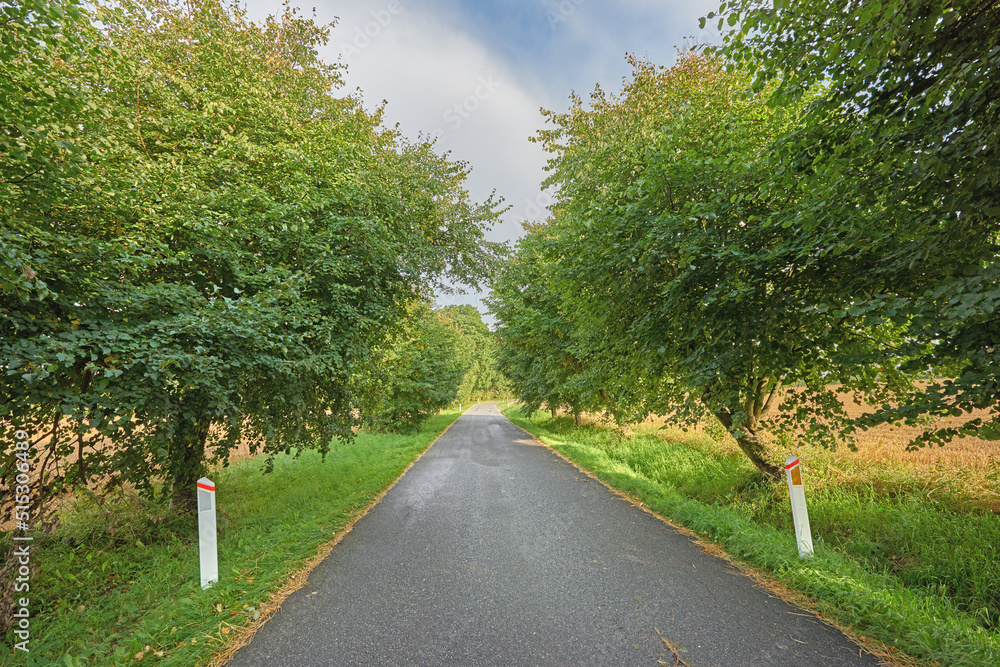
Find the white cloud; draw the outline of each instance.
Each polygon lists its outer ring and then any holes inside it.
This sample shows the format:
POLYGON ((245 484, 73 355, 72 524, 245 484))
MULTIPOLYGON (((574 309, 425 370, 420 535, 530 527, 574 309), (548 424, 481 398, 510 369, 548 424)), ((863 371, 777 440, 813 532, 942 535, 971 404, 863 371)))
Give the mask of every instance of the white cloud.
MULTIPOLYGON (((469 185, 474 199, 483 200, 494 190, 516 207, 526 198, 537 198, 544 157, 539 147, 526 141, 539 125, 539 108, 543 103, 523 88, 510 67, 474 40, 433 16, 408 7, 365 49, 349 56, 347 82, 364 90, 364 98, 370 102, 387 99, 386 118, 391 123, 398 123, 404 135, 413 137, 420 133, 437 136, 439 149, 451 152, 453 158, 469 162, 473 170, 469 185)), ((518 234, 520 227, 506 222, 492 233, 491 238, 510 238, 518 234)), ((353 33, 358 29, 349 30, 352 17, 344 17, 344 32, 353 33)))
MULTIPOLYGON (((387 99, 386 120, 409 137, 439 133, 439 147, 472 167, 468 190, 480 202, 495 189, 512 209, 489 235, 492 240, 519 238, 521 219, 543 219, 549 197, 540 190, 546 156, 539 145, 528 141, 544 123, 538 108, 565 109, 571 88, 585 95, 597 84, 616 91, 629 68, 623 59, 626 51, 669 65, 674 59, 674 46, 699 32, 696 18, 716 8, 718 0, 667 3, 650 0, 620 0, 612 4, 595 0, 515 0, 503 3, 482 3, 472 0, 357 0, 353 2, 320 1, 316 6, 317 20, 325 23, 340 18, 322 58, 347 63, 347 90, 359 88, 369 109, 387 99)), ((280 11, 278 2, 250 1, 248 9, 253 19, 280 11)), ((472 297, 441 296, 442 303, 476 302, 472 297)))

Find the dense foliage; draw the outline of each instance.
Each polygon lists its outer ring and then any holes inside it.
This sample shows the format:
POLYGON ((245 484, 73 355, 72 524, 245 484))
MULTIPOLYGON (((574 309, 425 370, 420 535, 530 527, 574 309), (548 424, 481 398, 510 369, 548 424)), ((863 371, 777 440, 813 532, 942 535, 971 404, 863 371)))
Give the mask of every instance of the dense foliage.
POLYGON ((425 302, 417 302, 410 307, 402 330, 377 355, 377 362, 358 381, 362 423, 377 430, 400 432, 412 432, 418 429, 425 420, 456 401, 465 369, 459 356, 460 334, 440 313, 436 313, 425 302))
MULTIPOLYGON (((859 425, 895 418, 959 413, 996 404, 995 343, 1000 290, 995 282, 998 230, 980 187, 992 184, 989 168, 971 173, 989 154, 969 143, 988 141, 993 104, 975 92, 968 117, 940 121, 935 114, 959 93, 936 99, 919 134, 906 134, 924 118, 905 105, 878 108, 876 89, 890 84, 876 77, 860 94, 846 64, 835 80, 790 73, 811 47, 788 37, 803 26, 782 21, 784 10, 768 15, 746 9, 751 28, 779 25, 777 34, 748 32, 729 49, 744 58, 736 63, 709 54, 687 53, 671 69, 633 60, 634 74, 617 97, 596 89, 588 107, 575 95, 567 113, 544 112, 549 125, 537 138, 550 153, 548 185, 557 189, 550 222, 530 231, 495 286, 491 304, 501 326, 503 367, 526 405, 557 404, 605 410, 623 422, 663 413, 685 422, 713 414, 761 471, 776 478, 780 467, 768 459, 762 436, 768 428, 795 426, 808 438, 834 446, 860 424, 847 419, 838 392, 850 392, 884 408, 859 425), (927 371, 958 377, 919 393, 912 381, 927 371), (951 150, 970 157, 943 175, 951 150), (870 133, 866 129, 876 111, 888 119, 870 133), (756 57, 770 64, 758 70, 756 57)), ((979 69, 964 68, 976 90, 988 90, 979 69)), ((962 432, 993 433, 974 419, 962 432)), ((958 430, 929 431, 926 440, 947 438, 958 430)))
MULTIPOLYGON (((330 31, 290 9, 262 23, 251 23, 239 7, 225 7, 217 0, 98 3, 1 1, 0 152, 0 256, 0 366, 6 370, 0 390, 0 430, 6 443, 15 427, 32 433, 36 501, 67 486, 97 482, 151 489, 153 480, 165 474, 183 501, 211 455, 225 461, 229 447, 244 437, 271 454, 302 446, 327 447, 331 436, 351 437, 356 401, 350 390, 353 379, 394 332, 408 304, 443 279, 474 284, 485 275, 497 251, 481 234, 496 217, 495 202, 471 203, 463 187, 467 169, 436 154, 427 143, 409 144, 351 96, 337 96, 341 71, 316 56, 330 31)), ((16 472, 14 450, 5 450, 1 481, 7 490, 16 472)))
POLYGON ((522 242, 518 260, 507 269, 512 278, 527 263, 535 273, 529 287, 497 292, 497 315, 509 343, 504 357, 519 390, 529 403, 537 403, 535 382, 552 382, 553 372, 575 370, 576 402, 608 408, 621 418, 636 419, 652 412, 688 421, 714 414, 763 473, 777 477, 778 466, 767 459, 761 435, 782 396, 786 419, 794 420, 815 437, 834 442, 843 409, 828 385, 832 382, 880 397, 898 385, 875 382, 888 374, 875 353, 898 339, 898 330, 888 325, 872 326, 851 309, 851 298, 828 290, 828 278, 812 237, 780 222, 802 195, 773 181, 764 166, 770 146, 799 122, 798 109, 771 110, 760 96, 744 96, 749 80, 739 72, 727 72, 716 58, 688 54, 669 70, 633 60, 634 75, 618 98, 596 90, 588 110, 577 97, 566 114, 546 114, 554 128, 541 131, 539 139, 551 154, 549 184, 559 188, 552 221, 534 234, 545 239, 522 242), (548 322, 564 322, 549 329, 528 324, 537 313, 515 312, 527 295, 547 294, 548 322), (525 346, 519 332, 527 325, 541 341, 525 346), (540 244, 544 246, 542 263, 529 258, 540 244), (788 385, 799 385, 798 391, 781 393, 788 385), (812 409, 805 410, 801 401, 808 396, 812 409))
MULTIPOLYGON (((994 0, 884 0, 879 2, 817 1, 775 3, 775 10, 750 0, 722 3, 718 27, 729 26, 723 51, 737 67, 752 68, 754 90, 765 93, 772 108, 785 108, 810 95, 803 122, 777 142, 770 165, 782 183, 804 194, 785 222, 813 237, 837 291, 876 322, 889 321, 908 330, 908 370, 943 364, 951 379, 914 394, 897 407, 886 406, 873 421, 963 414, 1000 404, 1000 263, 1000 41, 1000 4, 994 0)), ((992 438, 1000 437, 1000 419, 970 419, 960 431, 992 438)), ((928 431, 923 442, 942 442, 959 433, 955 428, 928 431)))
POLYGON ((457 345, 458 358, 464 373, 457 397, 458 402, 467 404, 508 395, 509 389, 505 379, 498 366, 499 343, 496 334, 490 331, 478 310, 472 305, 453 305, 441 308, 440 313, 454 328, 458 336, 457 345))
MULTIPOLYGON (((705 17, 726 31, 723 47, 685 56, 669 70, 634 61, 635 72, 618 98, 596 89, 589 109, 575 96, 567 114, 545 113, 552 126, 537 137, 551 154, 549 185, 558 189, 549 225, 531 232, 494 291, 493 306, 502 326, 504 367, 527 404, 537 406, 558 387, 570 387, 619 419, 636 419, 652 412, 694 420, 703 408, 717 417, 763 473, 777 473, 758 436, 770 425, 795 423, 812 438, 832 445, 857 427, 902 418, 913 424, 999 405, 1000 275, 1000 159, 997 155, 1000 5, 992 1, 763 3, 738 0, 705 17), (832 383, 881 407, 872 415, 847 422, 832 383), (920 389, 910 381, 922 374, 951 377, 920 389), (784 411, 772 414, 779 395, 784 411)), ((957 434, 1000 436, 1000 417, 967 419, 962 427, 929 428, 915 445, 946 441, 957 434)))
POLYGON ((559 295, 554 292, 547 279, 549 266, 545 256, 546 235, 544 226, 526 225, 527 235, 519 241, 515 255, 495 282, 488 302, 500 325, 501 343, 499 354, 499 368, 509 378, 525 412, 529 415, 544 405, 554 412, 564 405, 577 415, 586 407, 594 407, 594 397, 588 398, 581 359, 573 352, 572 322, 561 312, 559 295))

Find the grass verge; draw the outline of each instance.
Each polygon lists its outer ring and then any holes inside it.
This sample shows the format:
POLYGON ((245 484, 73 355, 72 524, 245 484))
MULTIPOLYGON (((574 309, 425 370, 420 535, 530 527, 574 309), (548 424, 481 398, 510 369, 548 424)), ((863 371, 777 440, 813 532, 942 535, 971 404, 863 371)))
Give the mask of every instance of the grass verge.
POLYGON ((294 579, 332 540, 342 535, 459 415, 457 408, 428 419, 420 431, 411 435, 360 433, 350 446, 335 442, 324 463, 315 451, 276 458, 273 475, 261 475, 262 459, 242 461, 211 475, 217 486, 220 582, 207 591, 200 590, 196 520, 172 516, 162 505, 123 493, 97 503, 94 499, 80 498, 66 514, 56 534, 35 537, 31 583, 31 652, 0 655, 0 665, 102 666, 149 663, 167 667, 205 665, 265 620, 286 592, 297 587, 294 579))
POLYGON ((653 511, 722 546, 734 558, 770 575, 782 585, 810 597, 817 611, 858 634, 879 641, 901 662, 936 666, 1000 665, 1000 637, 997 616, 1000 611, 1000 518, 957 494, 938 489, 929 497, 924 487, 907 479, 902 470, 890 468, 867 470, 867 477, 847 476, 840 483, 810 484, 809 480, 830 479, 838 469, 835 454, 800 447, 816 551, 814 559, 799 559, 795 545, 787 486, 762 483, 748 462, 704 436, 642 428, 628 439, 615 429, 597 425, 574 427, 571 416, 552 419, 546 411, 525 418, 515 405, 503 410, 512 421, 611 487, 636 498, 653 511))

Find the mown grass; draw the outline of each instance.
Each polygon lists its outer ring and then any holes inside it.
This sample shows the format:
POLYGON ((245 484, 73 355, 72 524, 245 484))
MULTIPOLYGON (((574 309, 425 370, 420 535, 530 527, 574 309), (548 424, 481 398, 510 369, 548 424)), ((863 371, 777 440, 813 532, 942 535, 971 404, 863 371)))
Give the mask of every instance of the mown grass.
POLYGON ((332 537, 360 515, 459 414, 453 409, 428 420, 419 432, 409 435, 359 433, 353 444, 334 443, 324 463, 314 451, 276 458, 273 474, 261 475, 262 459, 242 461, 211 475, 217 486, 220 582, 207 591, 200 590, 196 519, 173 516, 164 506, 124 493, 100 502, 81 497, 66 514, 56 534, 36 537, 31 588, 32 612, 30 653, 0 655, 2 665, 113 665, 147 663, 171 667, 204 665, 245 627, 260 617, 261 606, 332 537))
POLYGON ((812 597, 821 613, 900 652, 900 657, 929 665, 999 665, 1000 652, 1000 518, 977 504, 953 474, 914 477, 905 468, 873 465, 846 467, 836 454, 813 447, 799 448, 816 551, 814 559, 799 559, 795 545, 787 487, 764 482, 748 462, 730 448, 717 444, 708 435, 640 428, 630 439, 614 429, 595 424, 575 428, 571 417, 552 418, 546 411, 524 418, 516 406, 504 411, 513 421, 609 485, 641 499, 649 508, 716 542, 736 558, 766 572, 786 586, 812 597))

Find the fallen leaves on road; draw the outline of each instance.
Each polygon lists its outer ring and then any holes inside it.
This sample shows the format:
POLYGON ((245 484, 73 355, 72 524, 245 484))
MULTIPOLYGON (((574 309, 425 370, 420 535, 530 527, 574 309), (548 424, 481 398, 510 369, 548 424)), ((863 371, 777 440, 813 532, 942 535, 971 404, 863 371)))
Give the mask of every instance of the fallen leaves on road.
MULTIPOLYGON (((658 629, 654 627, 655 631, 665 645, 673 654, 674 658, 674 662, 670 667, 690 667, 681 657, 677 649, 665 638, 662 635, 658 629)), ((670 664, 662 660, 658 660, 659 664, 666 665, 670 664)))

